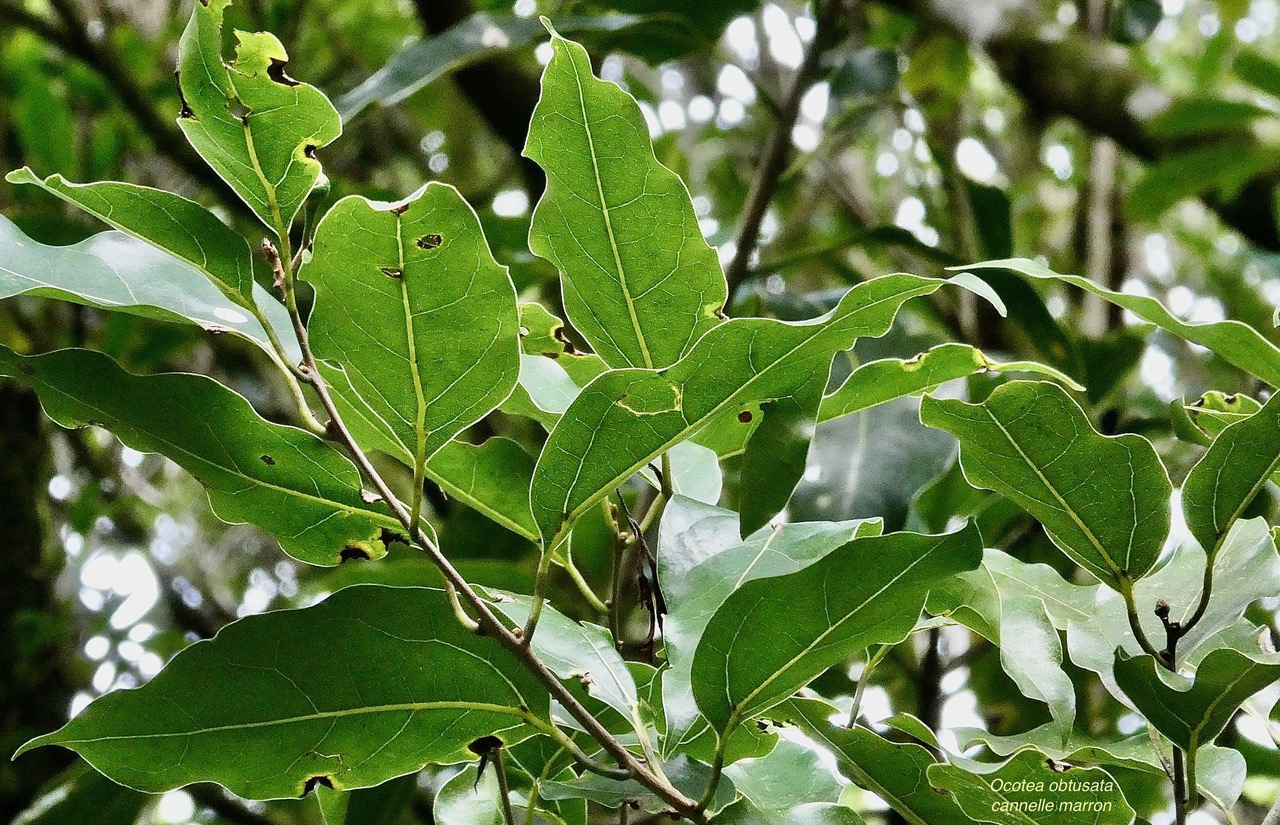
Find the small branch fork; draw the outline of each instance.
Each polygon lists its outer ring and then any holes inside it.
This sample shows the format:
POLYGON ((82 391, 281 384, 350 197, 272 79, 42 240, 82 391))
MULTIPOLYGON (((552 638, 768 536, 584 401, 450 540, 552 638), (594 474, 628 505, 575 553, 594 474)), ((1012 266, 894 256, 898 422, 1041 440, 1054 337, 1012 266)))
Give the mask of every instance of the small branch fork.
POLYGON ((584 768, 614 778, 632 777, 671 806, 674 812, 696 823, 705 823, 707 818, 694 801, 688 798, 624 746, 584 707, 530 648, 521 629, 508 627, 451 563, 382 477, 347 427, 320 372, 309 342, 308 331, 297 305, 293 270, 286 227, 277 227, 277 234, 285 248, 283 253, 267 254, 277 277, 302 355, 302 362, 293 369, 301 380, 312 387, 329 419, 325 427, 327 434, 346 448, 361 471, 403 527, 411 541, 420 547, 441 572, 449 586, 475 617, 478 632, 494 639, 516 657, 620 767, 614 770, 600 765, 579 752, 574 756, 584 768))

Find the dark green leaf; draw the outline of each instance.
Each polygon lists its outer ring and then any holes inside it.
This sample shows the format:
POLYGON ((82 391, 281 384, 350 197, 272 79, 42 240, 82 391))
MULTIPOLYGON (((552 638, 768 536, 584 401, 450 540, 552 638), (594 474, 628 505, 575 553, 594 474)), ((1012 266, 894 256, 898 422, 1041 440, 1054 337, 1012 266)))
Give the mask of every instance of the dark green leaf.
POLYGON ((742 534, 744 538, 765 525, 786 506, 804 473, 815 426, 815 420, 822 397, 822 387, 813 382, 794 395, 769 401, 760 405, 761 421, 747 440, 742 466, 742 491, 739 506, 742 534))
POLYGON ((491 412, 513 391, 519 371, 519 325, 514 288, 506 269, 493 260, 476 215, 453 187, 432 183, 407 200, 394 204, 372 202, 357 196, 345 198, 328 212, 317 227, 313 255, 300 274, 317 288, 316 305, 308 324, 315 353, 322 361, 345 419, 365 446, 380 449, 420 472, 425 463, 453 437, 491 412))
POLYGON ((1002 385, 982 404, 927 397, 922 404, 921 419, 925 424, 952 432, 961 442, 961 465, 970 484, 1008 496, 1038 519, 1059 548, 1103 581, 1117 588, 1148 573, 1158 558, 1169 529, 1169 498, 1173 489, 1151 442, 1137 435, 1106 437, 1095 432, 1077 403, 1055 383, 1018 381, 1002 385))
POLYGON ((241 396, 206 377, 189 374, 132 375, 103 354, 82 350, 65 350, 26 358, 0 346, 0 374, 16 378, 37 391, 48 415, 66 428, 97 424, 110 430, 127 445, 139 451, 161 453, 195 476, 207 489, 214 511, 229 522, 252 522, 275 535, 289 554, 311 564, 334 565, 352 554, 375 559, 385 554, 384 530, 399 530, 399 521, 364 500, 357 468, 333 447, 301 429, 265 422, 241 396))
POLYGON ((1280 64, 1254 49, 1242 49, 1235 57, 1233 67, 1236 74, 1247 83, 1275 98, 1280 99, 1280 64))
POLYGON ((1111 21, 1112 36, 1122 44, 1135 44, 1144 41, 1150 36, 1163 18, 1163 7, 1160 0, 1120 0, 1111 21))
POLYGON ((693 691, 699 708, 716 730, 726 735, 737 723, 781 701, 830 666, 873 644, 900 642, 912 631, 930 588, 946 577, 977 568, 981 560, 982 540, 973 525, 954 533, 937 536, 904 533, 858 538, 798 572, 745 583, 729 596, 710 619, 696 650, 692 669, 693 691))
POLYGON ((547 170, 548 186, 534 213, 530 234, 530 249, 560 269, 566 313, 575 326, 610 367, 668 367, 687 354, 704 332, 719 324, 728 289, 716 254, 703 238, 687 189, 679 178, 656 160, 642 113, 633 98, 619 87, 593 77, 589 56, 581 46, 554 35, 552 57, 544 72, 542 96, 533 117, 525 154, 547 170))
POLYGON ((104 695, 60 730, 27 743, 20 752, 50 743, 72 748, 114 781, 149 792, 165 791, 196 781, 213 781, 248 799, 300 797, 313 777, 327 777, 335 790, 369 787, 430 764, 472 758, 466 746, 489 734, 513 744, 547 726, 548 696, 499 644, 466 630, 455 620, 443 590, 362 585, 343 589, 314 607, 251 616, 227 626, 214 639, 188 647, 145 687, 104 695))
POLYGON ((1247 101, 1205 97, 1178 100, 1150 121, 1147 128, 1154 137, 1168 139, 1210 135, 1220 132, 1247 129, 1251 122, 1260 118, 1275 116, 1272 111, 1247 101))
POLYGON ((80 761, 42 787, 29 807, 19 813, 10 825, 134 825, 142 811, 152 801, 148 796, 115 783, 80 761))
POLYGON ((507 438, 493 437, 478 445, 457 441, 449 441, 427 462, 424 475, 438 484, 446 493, 521 536, 536 541, 538 536, 529 507, 528 491, 535 461, 520 444, 507 438))
POLYGON ((322 173, 314 152, 336 139, 341 132, 341 119, 326 97, 315 87, 292 80, 284 73, 288 55, 278 39, 269 33, 236 32, 237 46, 233 64, 224 64, 222 53, 222 17, 231 0, 204 0, 196 5, 179 45, 178 82, 185 106, 178 123, 192 146, 274 232, 288 228, 322 173))
POLYGON ((874 279, 853 288, 833 311, 815 321, 793 324, 765 319, 738 319, 721 324, 698 341, 698 345, 677 364, 664 370, 622 369, 603 374, 580 393, 550 435, 535 470, 532 497, 534 516, 544 541, 550 546, 565 526, 665 450, 696 432, 716 415, 737 407, 801 393, 812 383, 824 385, 831 358, 863 336, 884 334, 900 306, 911 298, 933 292, 944 282, 904 274, 874 279))

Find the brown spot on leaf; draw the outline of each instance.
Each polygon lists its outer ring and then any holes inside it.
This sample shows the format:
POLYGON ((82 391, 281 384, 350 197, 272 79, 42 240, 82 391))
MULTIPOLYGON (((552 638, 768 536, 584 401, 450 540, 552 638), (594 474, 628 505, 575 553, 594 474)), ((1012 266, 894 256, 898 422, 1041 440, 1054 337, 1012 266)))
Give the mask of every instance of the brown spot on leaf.
POLYGON ((436 233, 431 233, 419 237, 416 242, 419 248, 426 250, 438 248, 442 245, 443 239, 441 235, 436 233))
POLYGON ((737 417, 739 422, 744 423, 750 423, 753 419, 753 414, 749 411, 745 410, 740 412, 737 417))
POLYGON ((344 563, 353 560, 369 560, 370 556, 364 548, 354 545, 348 545, 341 550, 340 555, 340 562, 344 563))
POLYGON ((385 275, 396 280, 401 280, 404 276, 403 270, 397 267, 380 267, 380 271, 385 275))
POLYGON ((1056 773, 1064 773, 1070 771, 1073 767, 1071 764, 1051 758, 1047 758, 1046 763, 1049 768, 1056 773))
POLYGON ((299 82, 288 76, 285 72, 286 61, 272 58, 270 64, 267 69, 267 75, 273 81, 280 84, 291 87, 300 85, 299 82))
POLYGON ((317 786, 323 786, 330 789, 334 788, 333 782, 331 777, 323 775, 311 776, 305 780, 303 791, 301 796, 304 797, 313 792, 317 786))
POLYGON ((261 461, 268 466, 275 466, 276 462, 274 458, 268 454, 263 454, 259 457, 261 461))
POLYGON ((390 210, 394 215, 401 216, 409 209, 410 203, 405 203, 398 206, 394 207, 390 210))

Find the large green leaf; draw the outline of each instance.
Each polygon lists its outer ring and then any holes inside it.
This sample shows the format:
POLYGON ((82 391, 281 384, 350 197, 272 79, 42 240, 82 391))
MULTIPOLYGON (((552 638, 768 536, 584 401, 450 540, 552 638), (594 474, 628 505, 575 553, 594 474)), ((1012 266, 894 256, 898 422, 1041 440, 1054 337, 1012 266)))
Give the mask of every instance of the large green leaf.
MULTIPOLYGON (((39 296, 171 322, 191 323, 214 333, 228 333, 244 337, 274 356, 272 344, 260 323, 194 268, 142 241, 117 231, 102 232, 71 246, 49 246, 30 239, 8 219, 0 215, 0 299, 23 295, 39 296)), ((256 300, 285 346, 288 357, 295 362, 301 358, 286 310, 260 287, 255 287, 256 300)))
POLYGON ((837 352, 850 348, 860 337, 885 334, 902 304, 911 298, 933 292, 944 282, 910 275, 895 275, 874 279, 852 288, 833 311, 810 322, 788 323, 767 319, 734 319, 708 332, 685 358, 663 370, 623 369, 606 372, 581 391, 549 436, 535 470, 532 497, 533 514, 544 539, 549 545, 565 526, 665 450, 696 432, 715 416, 737 407, 804 394, 806 387, 825 383, 831 359, 837 352))
POLYGON ((717 255, 703 237, 687 190, 679 177, 656 161, 644 118, 634 99, 616 85, 595 78, 587 52, 579 44, 552 36, 553 55, 544 72, 541 97, 532 120, 525 154, 547 171, 547 187, 534 212, 529 236, 530 250, 553 263, 561 273, 565 309, 574 326, 611 367, 666 368, 688 353, 701 335, 719 323, 728 291, 717 255))
POLYGON ((323 93, 284 74, 288 55, 274 34, 237 31, 236 57, 229 66, 222 57, 222 25, 224 12, 232 0, 201 0, 195 7, 179 45, 178 82, 184 105, 178 124, 194 148, 272 230, 288 228, 322 173, 315 152, 340 136, 341 118, 323 93))
POLYGON ((1016 502, 1040 521, 1055 544, 1086 569, 1113 587, 1142 577, 1154 566, 1169 530, 1169 499, 1173 488, 1151 443, 1136 434, 1107 437, 1097 434, 1076 402, 1060 387, 1052 383, 1014 381, 1001 386, 982 404, 927 397, 921 407, 921 420, 927 425, 954 433, 961 442, 961 464, 967 480, 976 487, 993 490, 1016 502))
POLYGON ((438 825, 506 825, 500 787, 495 769, 489 768, 480 776, 477 765, 467 765, 464 769, 447 780, 436 795, 432 807, 432 821, 438 825))
POLYGON ((145 687, 103 695, 59 731, 31 740, 18 753, 50 743, 73 749, 116 782, 148 792, 166 791, 196 781, 215 781, 242 797, 258 799, 297 797, 324 778, 335 790, 369 787, 436 762, 453 762, 472 757, 466 746, 490 734, 512 744, 548 726, 549 697, 511 656, 494 641, 468 631, 455 620, 443 590, 363 585, 342 589, 314 607, 251 616, 225 627, 214 639, 188 647, 145 687))
POLYGON ((944 578, 979 567, 983 544, 976 528, 970 525, 958 532, 937 536, 903 533, 859 538, 795 573, 743 583, 714 613, 698 644, 692 668, 693 692, 699 708, 718 732, 727 733, 738 722, 781 701, 827 668, 872 644, 900 642, 912 631, 931 587, 944 578))
POLYGON ((1115 677, 1120 687, 1150 724, 1181 748, 1190 752, 1214 740, 1232 718, 1241 704, 1256 693, 1280 679, 1280 657, 1264 654, 1259 650, 1249 657, 1236 650, 1224 648, 1209 653, 1197 667, 1194 680, 1168 672, 1154 657, 1147 655, 1129 657, 1119 653, 1115 665, 1115 677))
POLYGON ((1174 316, 1158 301, 1145 296, 1111 291, 1089 279, 1078 276, 1057 274, 1040 263, 1027 259, 1007 259, 966 266, 966 270, 992 269, 1011 270, 1032 278, 1066 283, 1093 293, 1176 336, 1209 349, 1231 364, 1261 379, 1272 386, 1280 387, 1280 350, 1251 327, 1238 321, 1228 320, 1203 323, 1187 323, 1174 316))
POLYGON ((1033 362, 998 362, 990 359, 979 350, 966 344, 949 343, 940 345, 909 359, 883 359, 863 364, 853 371, 838 389, 823 398, 818 418, 820 423, 861 411, 900 397, 928 392, 949 381, 989 371, 1034 373, 1051 377, 1073 389, 1084 390, 1074 380, 1053 368, 1033 362))
POLYGON ((879 533, 878 521, 786 524, 775 530, 763 530, 743 542, 739 538, 737 514, 678 497, 667 505, 659 530, 658 554, 659 576, 668 610, 663 627, 664 648, 669 666, 663 673, 662 687, 664 712, 667 729, 664 747, 669 753, 707 730, 695 704, 692 672, 697 645, 712 617, 738 587, 758 578, 784 575, 798 571, 858 538, 879 533))
POLYGON ((1089 589, 1066 583, 1053 569, 1041 565, 1027 565, 998 550, 988 549, 978 570, 961 574, 943 582, 930 593, 927 607, 931 613, 948 615, 989 640, 999 648, 1001 665, 1025 696, 1046 703, 1063 736, 1072 729, 1076 712, 1075 687, 1062 667, 1063 650, 1058 625, 1051 617, 1047 601, 1054 600, 1056 608, 1084 618, 1093 601, 1089 589), (1028 582, 1029 574, 1044 573, 1035 585, 1028 582))
POLYGON ((247 241, 198 203, 166 191, 119 182, 77 184, 66 181, 60 174, 41 179, 30 169, 25 167, 6 176, 8 182, 35 185, 80 208, 112 226, 168 252, 211 279, 228 298, 245 307, 253 308, 254 260, 247 241))
POLYGON ((967 770, 956 765, 935 764, 927 769, 928 778, 935 787, 949 791, 967 815, 978 821, 1007 825, 1128 825, 1135 820, 1135 812, 1126 800, 1118 783, 1102 768, 1083 768, 1057 763, 1035 750, 1023 750, 1001 765, 981 765, 970 763, 974 770, 967 770))
POLYGON ((0 375, 14 377, 36 390, 49 416, 66 428, 95 424, 109 429, 127 445, 140 451, 162 453, 196 477, 207 488, 214 511, 229 522, 251 522, 274 534, 288 554, 311 564, 334 565, 351 555, 377 558, 385 553, 384 531, 401 527, 385 510, 365 502, 357 468, 333 447, 301 429, 265 422, 245 399, 210 378, 191 374, 132 375, 103 354, 84 350, 65 350, 26 358, 0 346, 0 375))
POLYGON ((308 324, 315 354, 321 360, 345 419, 365 446, 378 448, 418 470, 454 436, 492 411, 511 393, 519 373, 519 325, 514 288, 505 267, 493 260, 476 215, 454 188, 434 182, 401 203, 376 203, 354 195, 338 202, 317 226, 312 257, 300 274, 316 287, 316 303, 308 324))
POLYGON ((779 715, 795 723, 817 743, 829 749, 834 755, 840 768, 859 786, 873 792, 912 825, 962 825, 971 821, 949 795, 940 793, 930 787, 925 773, 936 761, 929 751, 917 744, 891 742, 862 727, 848 728, 840 727, 829 721, 836 710, 825 702, 809 699, 794 699, 783 707, 779 715))
POLYGON ((1192 468, 1183 485, 1182 504, 1188 528, 1212 558, 1225 540, 1231 527, 1280 467, 1280 396, 1273 396, 1258 412, 1229 426, 1218 435, 1199 462, 1192 468))
MULTIPOLYGON (((1197 662, 1217 646, 1217 635, 1225 631, 1251 637, 1256 631, 1252 622, 1242 618, 1247 607, 1259 599, 1274 596, 1280 589, 1280 559, 1266 522, 1260 518, 1237 522, 1212 563, 1213 592, 1203 616, 1178 642, 1178 664, 1197 662)), ((1067 628, 1068 650, 1073 663, 1098 673, 1103 684, 1121 701, 1127 701, 1115 681, 1113 670, 1117 647, 1132 657, 1142 652, 1129 629, 1125 606, 1118 593, 1098 586, 1093 606, 1086 617, 1072 617, 1067 628)), ((1134 584, 1134 596, 1139 622, 1150 640, 1163 640, 1164 630, 1154 611, 1159 599, 1170 605, 1169 621, 1185 624, 1198 605, 1207 558, 1204 550, 1198 544, 1185 544, 1154 574, 1134 584)))

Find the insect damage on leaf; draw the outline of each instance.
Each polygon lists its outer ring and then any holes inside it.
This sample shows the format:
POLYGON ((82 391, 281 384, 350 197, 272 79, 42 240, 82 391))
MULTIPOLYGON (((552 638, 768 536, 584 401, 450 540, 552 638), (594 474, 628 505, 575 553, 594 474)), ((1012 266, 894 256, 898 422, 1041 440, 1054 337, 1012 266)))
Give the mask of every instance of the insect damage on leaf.
POLYGON ((330 776, 322 775, 317 775, 306 778, 300 798, 305 797, 314 792, 320 785, 333 791, 334 787, 333 779, 330 776))

